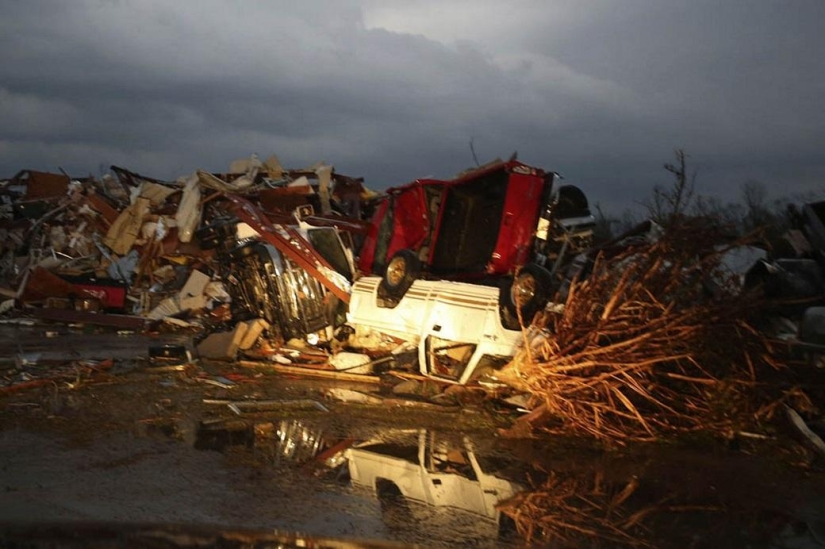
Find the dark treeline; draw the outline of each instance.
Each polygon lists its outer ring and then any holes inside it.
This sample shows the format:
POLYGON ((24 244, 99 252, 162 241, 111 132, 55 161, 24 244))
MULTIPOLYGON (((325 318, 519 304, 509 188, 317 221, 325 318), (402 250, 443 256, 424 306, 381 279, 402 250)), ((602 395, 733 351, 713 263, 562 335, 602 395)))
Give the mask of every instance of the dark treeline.
POLYGON ((697 172, 688 167, 689 156, 681 149, 675 149, 675 162, 663 164, 672 179, 670 186, 656 185, 653 189, 651 195, 639 202, 641 212, 627 209, 618 216, 606 214, 597 203, 594 209, 597 222, 595 242, 603 242, 623 233, 641 222, 649 219, 666 228, 670 227, 686 218, 703 218, 731 239, 752 236, 761 240, 770 248, 782 245, 779 241, 781 236, 798 225, 799 209, 803 204, 823 200, 821 193, 812 192, 791 196, 769 199, 766 185, 758 180, 750 179, 741 183, 739 201, 724 202, 715 196, 696 193, 697 172))

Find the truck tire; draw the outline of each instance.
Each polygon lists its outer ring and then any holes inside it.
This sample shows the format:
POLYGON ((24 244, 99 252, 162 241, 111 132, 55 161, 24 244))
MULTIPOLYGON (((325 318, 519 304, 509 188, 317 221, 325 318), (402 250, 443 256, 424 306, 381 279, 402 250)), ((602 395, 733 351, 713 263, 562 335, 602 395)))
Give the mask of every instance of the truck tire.
POLYGON ((383 276, 381 284, 387 295, 396 299, 400 299, 418 277, 421 271, 421 261, 413 251, 408 249, 402 249, 395 253, 388 263, 383 276))
POLYGON ((510 283, 502 288, 501 301, 505 309, 500 313, 506 327, 512 329, 513 325, 518 323, 518 314, 520 313, 522 322, 529 324, 537 312, 545 306, 551 295, 552 287, 552 275, 544 268, 535 264, 528 264, 521 269, 510 283))

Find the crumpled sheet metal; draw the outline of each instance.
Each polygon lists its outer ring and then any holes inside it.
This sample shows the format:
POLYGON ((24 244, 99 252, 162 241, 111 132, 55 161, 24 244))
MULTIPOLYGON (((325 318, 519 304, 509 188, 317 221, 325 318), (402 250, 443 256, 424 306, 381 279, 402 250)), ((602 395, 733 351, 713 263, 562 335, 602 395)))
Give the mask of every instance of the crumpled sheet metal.
POLYGON ((236 195, 226 194, 225 196, 234 206, 233 210, 241 221, 246 223, 260 234, 260 238, 274 246, 320 282, 324 286, 344 303, 349 303, 351 290, 349 283, 343 277, 333 276, 334 270, 325 260, 312 250, 311 246, 300 233, 284 225, 272 224, 264 214, 247 200, 236 195))

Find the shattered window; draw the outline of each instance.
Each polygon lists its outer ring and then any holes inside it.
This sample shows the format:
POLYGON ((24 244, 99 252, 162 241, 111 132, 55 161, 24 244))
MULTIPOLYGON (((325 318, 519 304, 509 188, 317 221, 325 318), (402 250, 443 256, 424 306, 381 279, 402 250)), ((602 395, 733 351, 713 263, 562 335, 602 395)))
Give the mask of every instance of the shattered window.
POLYGON ((473 481, 478 480, 466 451, 459 446, 435 437, 435 433, 430 432, 428 436, 427 448, 428 447, 426 467, 430 473, 445 474, 453 474, 461 476, 473 481))
POLYGON ((407 446, 399 444, 389 443, 375 443, 373 444, 365 445, 358 447, 358 449, 401 459, 409 462, 415 465, 419 465, 418 446, 407 446))
POLYGON ((318 253, 339 273, 344 276, 349 280, 352 280, 353 276, 345 253, 340 240, 334 229, 326 228, 308 230, 309 241, 318 253))
POLYGON ((490 375, 499 370, 509 363, 512 357, 488 355, 481 356, 481 358, 475 368, 468 382, 475 381, 490 375))
POLYGON ((388 248, 394 223, 394 200, 392 196, 389 199, 389 204, 382 219, 378 228, 378 233, 376 239, 376 245, 372 267, 372 271, 377 273, 382 272, 386 268, 388 248))
POLYGON ((464 342, 458 342, 439 338, 434 336, 427 337, 427 346, 428 362, 431 374, 451 379, 458 380, 461 376, 474 353, 476 348, 476 344, 464 342))

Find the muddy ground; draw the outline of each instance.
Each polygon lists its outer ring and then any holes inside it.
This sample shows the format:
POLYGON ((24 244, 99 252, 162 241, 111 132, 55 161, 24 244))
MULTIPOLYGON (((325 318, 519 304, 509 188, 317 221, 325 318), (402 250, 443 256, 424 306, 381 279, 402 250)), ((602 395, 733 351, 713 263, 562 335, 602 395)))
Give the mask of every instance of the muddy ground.
MULTIPOLYGON (((522 545, 518 538, 500 538, 498 522, 463 511, 407 502, 393 510, 370 489, 353 484, 328 450, 380 437, 391 439, 400 430, 427 430, 462 444, 468 439, 485 463, 507 461, 508 474, 525 487, 540 486, 550 477, 570 483, 591 496, 637 485, 623 516, 646 510, 638 525, 627 529, 638 542, 658 547, 819 547, 825 545, 825 465, 821 456, 782 428, 764 438, 739 437, 730 441, 707 439, 606 449, 585 440, 514 440, 497 436, 517 415, 488 401, 470 399, 438 405, 391 394, 391 377, 380 384, 317 380, 274 373, 266 368, 244 368, 235 363, 202 362, 187 371, 151 371, 146 349, 165 341, 189 344, 187 335, 147 336, 77 327, 0 325, 0 374, 11 380, 23 369, 52 369, 69 355, 76 360, 116 359, 112 368, 0 394, 0 518, 6 525, 1 542, 9 546, 38 536, 25 526, 61 524, 62 531, 88 532, 89 525, 175 525, 202 529, 301 532, 315 537, 381 541, 437 547, 522 545), (383 400, 370 404, 342 402, 329 397, 330 388, 355 390, 383 400), (225 401, 276 400, 263 411, 235 413, 225 401)), ((583 536, 556 546, 602 546, 627 545, 583 536)), ((592 514, 594 532, 610 515, 592 514)))

